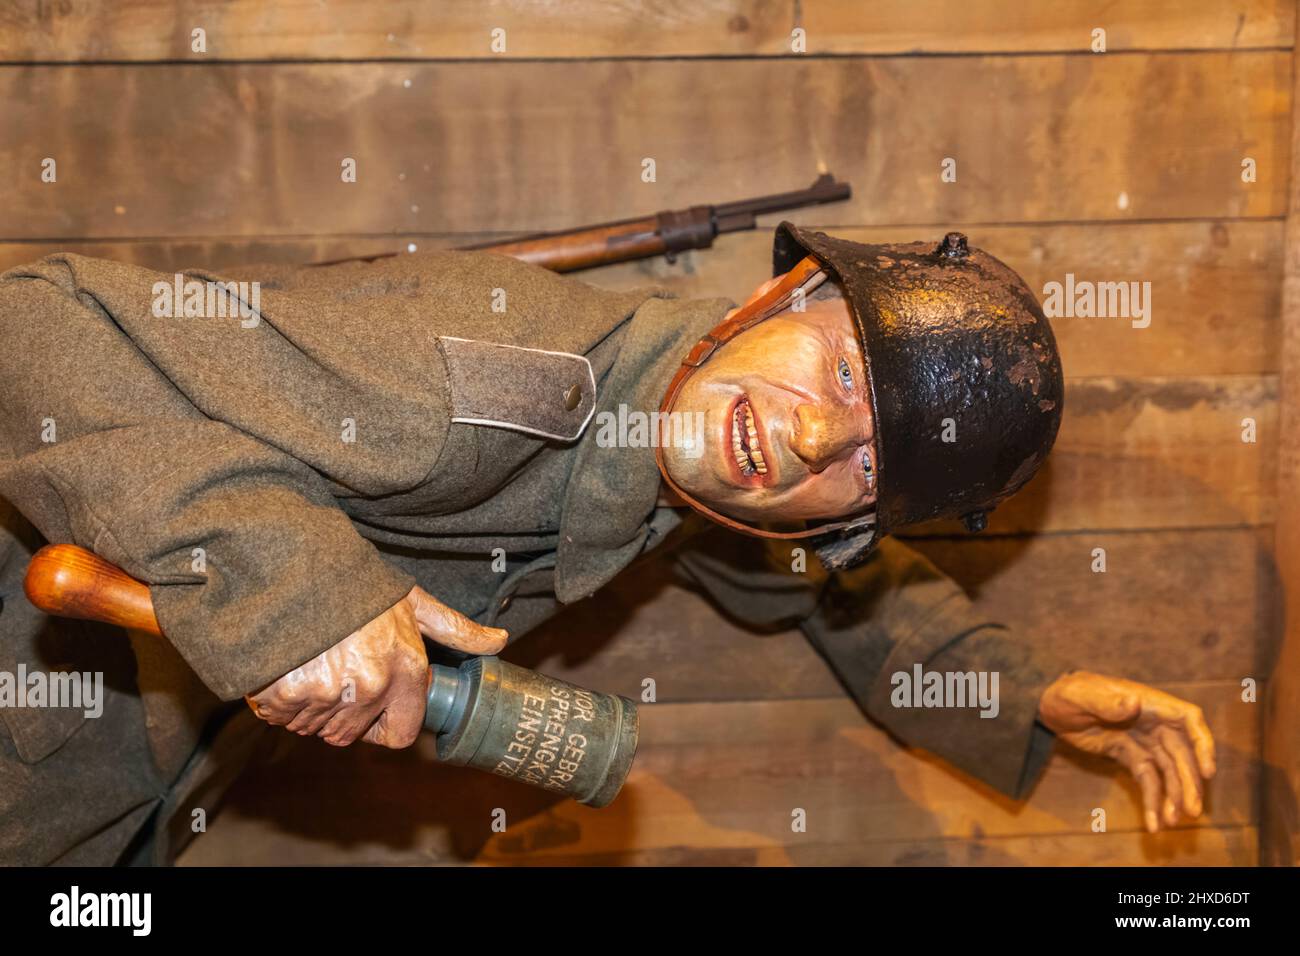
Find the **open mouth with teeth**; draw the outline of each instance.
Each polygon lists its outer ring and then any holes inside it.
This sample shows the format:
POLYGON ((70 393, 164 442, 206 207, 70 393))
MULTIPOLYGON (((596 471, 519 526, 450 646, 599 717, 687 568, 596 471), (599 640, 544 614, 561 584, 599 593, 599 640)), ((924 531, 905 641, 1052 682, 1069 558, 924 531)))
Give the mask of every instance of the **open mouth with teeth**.
POLYGON ((741 474, 746 477, 767 475, 768 470, 756 425, 753 411, 747 399, 742 397, 733 409, 731 430, 732 450, 741 474))

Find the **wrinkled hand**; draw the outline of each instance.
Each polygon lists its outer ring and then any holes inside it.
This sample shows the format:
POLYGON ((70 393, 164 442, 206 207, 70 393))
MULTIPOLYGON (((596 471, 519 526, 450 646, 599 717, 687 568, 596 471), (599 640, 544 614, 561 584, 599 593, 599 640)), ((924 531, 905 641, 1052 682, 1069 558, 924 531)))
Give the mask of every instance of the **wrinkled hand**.
POLYGON ((414 742, 423 724, 430 673, 422 637, 470 654, 495 654, 506 644, 506 631, 477 624, 416 587, 396 604, 357 631, 247 699, 257 717, 302 735, 318 735, 332 745, 345 746, 359 738, 391 748, 403 748, 414 742))
POLYGON ((1180 813, 1195 819, 1203 810, 1203 780, 1215 775, 1215 744, 1200 707, 1137 682, 1081 671, 1061 676, 1043 692, 1039 706, 1039 720, 1064 741, 1086 752, 1111 757, 1128 769, 1136 779, 1143 795, 1145 826, 1150 833, 1158 831, 1162 819, 1169 827, 1178 824, 1180 813))

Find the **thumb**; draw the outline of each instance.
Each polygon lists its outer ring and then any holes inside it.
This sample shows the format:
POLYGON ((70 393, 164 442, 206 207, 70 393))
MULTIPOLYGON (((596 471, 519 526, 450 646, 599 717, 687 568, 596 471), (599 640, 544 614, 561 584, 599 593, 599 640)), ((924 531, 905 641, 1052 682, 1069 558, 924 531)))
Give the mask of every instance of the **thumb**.
POLYGON ((476 622, 444 604, 417 586, 408 593, 407 598, 412 607, 421 633, 430 640, 456 650, 478 655, 497 654, 508 642, 508 632, 503 629, 487 627, 476 622))

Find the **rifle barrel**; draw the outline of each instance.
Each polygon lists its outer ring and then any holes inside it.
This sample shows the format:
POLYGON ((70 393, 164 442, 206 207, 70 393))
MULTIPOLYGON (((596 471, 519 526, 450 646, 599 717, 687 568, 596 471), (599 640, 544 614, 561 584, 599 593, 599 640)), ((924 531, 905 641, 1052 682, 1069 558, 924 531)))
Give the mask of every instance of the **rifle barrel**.
POLYGON ((851 199, 851 187, 848 183, 836 182, 831 174, 822 174, 809 188, 752 199, 722 204, 714 207, 719 234, 754 227, 754 218, 759 215, 812 205, 851 199))

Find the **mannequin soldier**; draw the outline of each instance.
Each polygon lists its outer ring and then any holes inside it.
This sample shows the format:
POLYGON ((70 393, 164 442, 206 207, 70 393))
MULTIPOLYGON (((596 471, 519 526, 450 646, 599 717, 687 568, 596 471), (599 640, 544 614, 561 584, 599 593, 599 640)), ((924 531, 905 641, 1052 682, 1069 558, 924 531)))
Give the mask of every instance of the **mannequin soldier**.
MULTIPOLYGON (((0 497, 12 504, 0 538, 0 668, 100 670, 107 675, 103 716, 91 721, 75 710, 0 710, 0 856, 7 862, 107 862, 134 857, 153 826, 189 806, 222 741, 250 735, 212 727, 242 695, 260 719, 343 746, 360 738, 392 748, 410 745, 420 729, 427 678, 426 639, 466 652, 492 653, 656 550, 671 551, 683 573, 728 611, 757 625, 796 623, 831 664, 865 712, 907 743, 928 749, 1012 798, 1027 793, 1056 737, 1121 762, 1139 781, 1149 830, 1201 813, 1203 781, 1214 773, 1213 741, 1197 707, 1135 682, 1076 671, 984 616, 928 562, 887 535, 917 521, 960 516, 970 528, 1035 474, 1053 443, 1062 411, 1063 376, 1052 333, 1033 295, 1014 272, 952 233, 940 243, 864 247, 784 224, 777 230, 774 277, 737 310, 730 301, 676 301, 660 290, 606 292, 496 254, 453 252, 262 273, 254 318, 159 316, 158 299, 174 277, 74 255, 56 255, 0 276, 0 497), (23 599, 18 583, 28 557, 43 540, 82 544, 148 583, 168 645, 90 639, 96 625, 44 618, 23 599), (998 674, 996 716, 968 707, 914 708, 896 695, 896 675, 915 672, 998 674), (659 411, 650 439, 614 440, 599 423, 659 411), (671 421, 703 423, 667 436, 671 421), (802 570, 793 548, 817 556, 802 570)), ((192 271, 183 278, 202 289, 217 276, 192 271)), ((150 852, 161 861, 176 849, 160 838, 150 852)))

